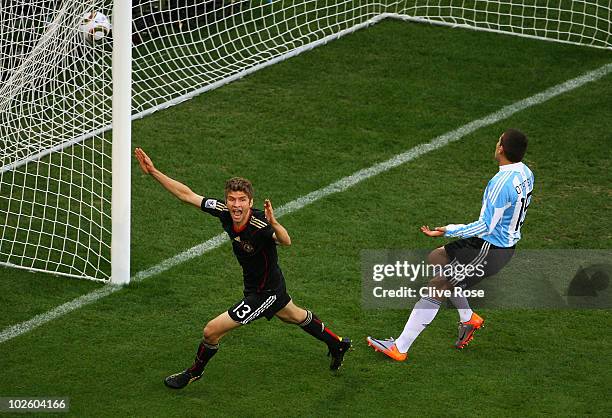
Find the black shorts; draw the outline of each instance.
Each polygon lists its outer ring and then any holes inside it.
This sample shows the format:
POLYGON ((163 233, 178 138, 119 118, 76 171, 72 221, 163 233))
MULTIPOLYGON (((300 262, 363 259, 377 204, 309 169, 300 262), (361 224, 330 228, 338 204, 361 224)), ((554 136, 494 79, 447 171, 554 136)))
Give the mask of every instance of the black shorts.
POLYGON ((233 306, 227 311, 230 317, 236 322, 244 325, 265 316, 268 320, 272 319, 277 312, 285 307, 291 300, 291 298, 286 291, 284 283, 280 288, 274 291, 268 291, 259 293, 255 292, 244 292, 244 298, 233 306))
POLYGON ((496 274, 509 262, 514 253, 515 247, 498 247, 478 237, 471 237, 471 238, 456 240, 444 246, 446 252, 450 261, 444 268, 443 275, 452 285, 465 289, 475 285, 485 278, 496 274))

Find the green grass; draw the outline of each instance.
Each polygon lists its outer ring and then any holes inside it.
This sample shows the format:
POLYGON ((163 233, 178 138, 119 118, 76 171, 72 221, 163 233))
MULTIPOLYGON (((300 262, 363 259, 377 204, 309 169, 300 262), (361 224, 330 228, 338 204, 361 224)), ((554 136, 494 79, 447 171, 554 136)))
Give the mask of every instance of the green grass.
MULTIPOLYGON (((470 221, 478 215, 482 190, 496 169, 491 152, 500 132, 511 125, 527 132, 531 141, 526 161, 536 174, 536 187, 520 246, 526 249, 612 248, 610 212, 611 180, 608 145, 612 139, 612 75, 467 135, 464 139, 281 218, 294 243, 278 252, 290 293, 297 304, 313 309, 336 333, 353 338, 355 347, 338 376, 328 374, 324 346, 293 326, 262 320, 227 335, 203 379, 182 391, 170 391, 162 385, 163 377, 190 364, 204 324, 241 298, 241 273, 228 244, 0 345, 3 374, 0 396, 69 396, 73 416, 424 416, 609 415, 612 407, 608 397, 611 310, 483 309, 488 325, 465 352, 453 351, 456 313, 446 308, 416 342, 405 365, 393 363, 366 348, 365 335, 397 336, 405 323, 406 310, 362 310, 360 258, 361 249, 432 248, 447 241, 427 239, 418 232, 418 225, 470 221)), ((242 174, 255 182, 257 207, 268 196, 278 206, 508 105, 612 61, 609 52, 503 36, 386 21, 133 124, 133 145, 145 148, 160 169, 202 194, 220 196, 225 178, 242 174)), ((133 163, 133 273, 146 269, 221 232, 216 220, 180 204, 151 179, 141 174, 133 163)), ((0 268, 0 326, 16 324, 100 285, 0 268)))

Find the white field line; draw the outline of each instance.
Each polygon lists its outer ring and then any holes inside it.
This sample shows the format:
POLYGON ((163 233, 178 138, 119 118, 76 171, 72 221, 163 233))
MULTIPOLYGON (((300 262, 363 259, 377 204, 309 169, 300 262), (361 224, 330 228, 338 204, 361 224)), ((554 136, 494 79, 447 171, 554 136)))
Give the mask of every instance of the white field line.
MULTIPOLYGON (((418 145, 385 161, 358 171, 325 187, 298 198, 276 209, 277 216, 282 216, 298 210, 329 195, 341 192, 360 182, 413 160, 427 153, 445 146, 450 143, 457 141, 481 128, 485 127, 506 119, 518 112, 580 87, 587 83, 598 80, 612 72, 612 62, 590 72, 550 88, 542 92, 504 107, 498 111, 482 118, 478 119, 440 136, 427 143, 418 145)), ((0 333, 0 344, 30 331, 52 320, 79 308, 94 302, 121 289, 121 286, 106 285, 106 286, 84 295, 24 322, 8 327, 0 333)), ((133 276, 133 281, 140 281, 152 276, 158 275, 182 263, 204 254, 209 251, 218 247, 227 240, 226 234, 220 234, 206 241, 133 276)))

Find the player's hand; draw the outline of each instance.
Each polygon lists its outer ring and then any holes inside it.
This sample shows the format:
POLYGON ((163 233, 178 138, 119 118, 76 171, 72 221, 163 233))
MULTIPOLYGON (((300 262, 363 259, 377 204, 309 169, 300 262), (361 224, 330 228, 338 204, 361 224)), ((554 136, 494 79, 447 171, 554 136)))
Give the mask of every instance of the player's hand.
POLYGON ((269 223, 271 224, 276 222, 276 220, 274 216, 274 211, 270 200, 265 198, 264 205, 265 216, 269 223))
POLYGON ((427 226, 422 226, 420 229, 424 234, 430 237, 438 237, 443 236, 445 232, 445 228, 443 227, 437 227, 432 230, 427 226))
POLYGON ((151 174, 151 173, 155 168, 152 161, 148 155, 140 148, 135 148, 134 152, 137 159, 139 163, 140 167, 145 174, 151 174))

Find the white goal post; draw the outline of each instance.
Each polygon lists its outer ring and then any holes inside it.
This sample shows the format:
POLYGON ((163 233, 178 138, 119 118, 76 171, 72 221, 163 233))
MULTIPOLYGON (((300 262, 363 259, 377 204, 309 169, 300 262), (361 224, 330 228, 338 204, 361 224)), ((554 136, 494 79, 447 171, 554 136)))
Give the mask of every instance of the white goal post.
POLYGON ((119 284, 130 281, 130 213, 131 121, 172 105, 387 18, 488 31, 612 50, 612 1, 608 0, 157 0, 1 0, 0 5, 0 265, 119 284), (96 21, 94 11, 109 18, 112 28, 96 21))
POLYGON ((112 62, 112 83, 113 87, 112 104, 112 195, 111 204, 111 281, 115 284, 124 284, 130 282, 131 236, 131 154, 131 130, 132 50, 132 0, 114 0, 113 14, 114 18, 112 62))

